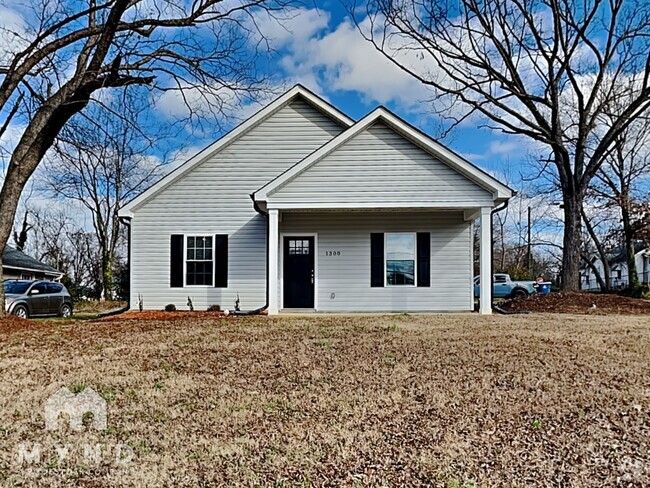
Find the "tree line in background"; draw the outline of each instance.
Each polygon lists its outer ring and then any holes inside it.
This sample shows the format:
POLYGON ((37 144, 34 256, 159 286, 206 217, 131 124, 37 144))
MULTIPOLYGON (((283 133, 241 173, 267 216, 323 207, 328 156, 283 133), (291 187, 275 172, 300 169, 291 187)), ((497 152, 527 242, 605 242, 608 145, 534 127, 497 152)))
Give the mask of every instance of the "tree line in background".
POLYGON ((14 243, 16 248, 64 273, 62 280, 75 300, 125 300, 128 293, 128 274, 126 257, 123 249, 124 237, 120 237, 120 247, 112 260, 110 282, 106 282, 106 275, 103 271, 100 247, 95 233, 86 229, 79 222, 77 216, 69 214, 64 210, 54 210, 33 205, 28 201, 24 204, 25 208, 20 229, 14 232, 14 243), (24 239, 19 239, 17 235, 22 235, 24 239))
MULTIPOLYGON (((144 138, 122 117, 113 117, 115 108, 110 104, 91 106, 85 116, 72 121, 64 128, 44 162, 43 170, 34 178, 30 193, 22 200, 23 211, 16 224, 12 239, 16 248, 63 272, 65 283, 76 297, 101 300, 125 299, 127 279, 127 229, 119 222, 118 213, 122 206, 159 178, 166 163, 165 158, 146 156, 156 140, 151 134, 144 138), (44 208, 43 200, 51 205, 44 208)), ((133 98, 119 99, 119 109, 136 119, 146 111, 146 103, 133 98)))

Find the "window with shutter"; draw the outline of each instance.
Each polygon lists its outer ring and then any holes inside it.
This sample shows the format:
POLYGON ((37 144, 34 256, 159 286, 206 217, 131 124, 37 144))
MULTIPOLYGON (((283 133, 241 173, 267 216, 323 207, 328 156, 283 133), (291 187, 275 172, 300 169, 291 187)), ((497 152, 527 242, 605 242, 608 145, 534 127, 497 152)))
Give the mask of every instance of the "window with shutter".
POLYGON ((186 285, 190 286, 195 285, 206 285, 211 286, 213 283, 214 260, 213 255, 213 236, 187 236, 186 269, 186 285))

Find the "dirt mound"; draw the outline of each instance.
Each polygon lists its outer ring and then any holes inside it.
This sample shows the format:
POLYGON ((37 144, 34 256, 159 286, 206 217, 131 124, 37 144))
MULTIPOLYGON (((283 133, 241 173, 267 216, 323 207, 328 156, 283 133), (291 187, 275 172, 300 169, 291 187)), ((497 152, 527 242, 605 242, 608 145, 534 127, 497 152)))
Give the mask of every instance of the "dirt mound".
POLYGON ((505 301, 500 307, 508 311, 524 311, 554 313, 595 314, 623 314, 627 315, 640 314, 650 314, 650 302, 643 300, 625 297, 619 295, 609 294, 581 293, 574 292, 570 293, 558 292, 549 294, 534 294, 527 297, 505 301))

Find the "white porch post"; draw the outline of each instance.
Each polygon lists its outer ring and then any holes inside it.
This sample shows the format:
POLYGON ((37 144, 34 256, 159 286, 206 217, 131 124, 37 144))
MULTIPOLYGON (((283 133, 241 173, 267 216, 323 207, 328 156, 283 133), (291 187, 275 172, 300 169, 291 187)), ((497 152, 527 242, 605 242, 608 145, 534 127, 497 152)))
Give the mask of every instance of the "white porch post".
POLYGON ((480 224, 481 228, 480 239, 480 305, 479 310, 480 314, 491 314, 492 310, 492 281, 491 270, 492 248, 491 208, 487 207, 482 207, 480 213, 480 224))
POLYGON ((268 249, 269 254, 268 259, 268 276, 269 284, 268 311, 269 315, 278 315, 278 263, 279 241, 279 209, 268 209, 269 238, 268 249))

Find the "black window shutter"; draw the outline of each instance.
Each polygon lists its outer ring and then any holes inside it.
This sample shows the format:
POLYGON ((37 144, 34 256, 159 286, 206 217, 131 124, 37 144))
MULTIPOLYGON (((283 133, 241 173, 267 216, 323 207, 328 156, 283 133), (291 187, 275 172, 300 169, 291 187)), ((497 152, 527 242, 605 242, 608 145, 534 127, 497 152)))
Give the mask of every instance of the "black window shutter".
POLYGON ((430 233, 426 232, 427 233, 417 233, 417 271, 418 269, 417 278, 417 287, 430 287, 430 246, 431 248, 430 239, 430 233))
POLYGON ((371 233, 371 287, 384 287, 384 233, 371 233))
POLYGON ((220 288, 228 288, 228 235, 215 235, 215 250, 214 255, 215 263, 214 274, 215 272, 214 281, 214 286, 220 288))
POLYGON ((171 235, 170 269, 170 287, 183 287, 184 254, 184 235, 171 235))

